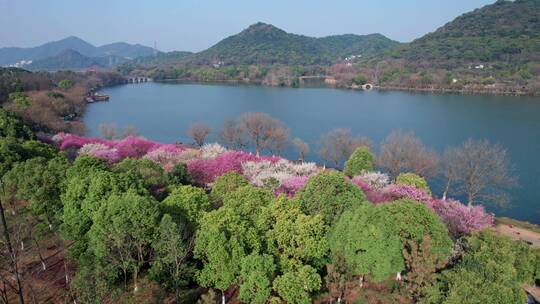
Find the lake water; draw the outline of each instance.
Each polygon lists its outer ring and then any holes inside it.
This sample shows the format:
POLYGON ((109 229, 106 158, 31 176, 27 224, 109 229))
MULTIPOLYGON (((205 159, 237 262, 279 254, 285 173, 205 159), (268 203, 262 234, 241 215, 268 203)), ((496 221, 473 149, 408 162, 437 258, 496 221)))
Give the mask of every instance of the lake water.
MULTIPOLYGON (((468 138, 486 138, 507 148, 519 178, 520 187, 512 191, 512 205, 505 209, 487 208, 499 214, 538 223, 540 218, 540 98, 529 97, 479 96, 424 94, 397 92, 369 92, 316 88, 276 88, 253 86, 145 83, 106 88, 101 92, 110 95, 110 102, 93 104, 88 107, 84 119, 90 136, 99 136, 99 124, 104 123, 115 123, 119 129, 127 125, 135 126, 140 134, 150 139, 165 142, 190 142, 185 133, 190 124, 197 121, 205 121, 215 129, 209 141, 215 141, 224 120, 237 117, 245 112, 265 112, 283 121, 291 130, 291 137, 300 137, 310 144, 312 151, 308 158, 314 161, 319 161, 316 151, 320 135, 335 128, 349 128, 356 134, 371 138, 376 145, 395 129, 412 130, 426 145, 441 151, 450 145, 458 145, 468 138)), ((284 152, 286 157, 296 159, 296 155, 291 148, 284 152)))

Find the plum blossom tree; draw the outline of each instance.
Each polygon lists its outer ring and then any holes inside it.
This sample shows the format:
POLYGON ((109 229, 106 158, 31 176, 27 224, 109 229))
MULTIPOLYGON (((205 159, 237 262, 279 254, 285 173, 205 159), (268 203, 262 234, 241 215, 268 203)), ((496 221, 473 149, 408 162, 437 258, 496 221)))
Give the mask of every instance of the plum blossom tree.
POLYGON ((433 200, 429 202, 429 206, 438 214, 441 219, 447 226, 452 236, 457 239, 458 238, 494 225, 494 215, 486 212, 483 206, 467 206, 455 200, 433 200))
POLYGON ((296 193, 297 192, 304 187, 307 182, 309 178, 309 176, 292 176, 282 182, 281 185, 273 192, 277 195, 284 194, 289 197, 293 197, 296 193))

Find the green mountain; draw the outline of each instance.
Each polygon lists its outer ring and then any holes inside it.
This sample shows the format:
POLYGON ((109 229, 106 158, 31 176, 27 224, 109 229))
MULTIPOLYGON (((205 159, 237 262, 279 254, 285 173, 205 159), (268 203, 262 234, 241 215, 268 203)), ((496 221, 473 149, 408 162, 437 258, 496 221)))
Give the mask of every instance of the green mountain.
POLYGON ((194 53, 183 51, 172 51, 170 52, 162 52, 155 55, 140 57, 129 61, 126 65, 140 66, 147 67, 165 65, 171 65, 176 63, 187 58, 194 53))
POLYGON ((26 67, 30 70, 46 70, 50 71, 61 70, 79 70, 89 68, 108 68, 128 61, 125 58, 113 55, 98 57, 88 57, 74 50, 68 49, 56 55, 35 61, 26 67))
POLYGON ((435 31, 420 38, 407 45, 397 49, 391 53, 393 57, 406 59, 411 62, 428 62, 432 64, 449 66, 464 62, 469 63, 494 62, 498 61, 511 62, 538 62, 540 58, 540 0, 517 0, 513 1, 500 1, 465 14, 435 31))
POLYGON ((358 35, 352 34, 345 34, 343 35, 337 35, 320 38, 317 40, 325 47, 329 53, 336 55, 340 57, 345 57, 353 55, 371 56, 380 54, 396 46, 400 45, 400 43, 390 39, 381 34, 358 35))
POLYGON ((188 60, 190 64, 211 64, 220 63, 226 65, 253 64, 269 65, 274 64, 301 65, 332 64, 340 58, 352 55, 372 55, 395 46, 399 43, 378 34, 362 36, 352 34, 319 38, 310 37, 288 33, 272 25, 263 23, 258 23, 249 27, 238 34, 228 37, 210 48, 195 55, 188 60))
POLYGON ((116 56, 130 59, 138 57, 152 55, 154 51, 153 48, 148 47, 137 44, 134 45, 120 42, 97 47, 77 37, 71 36, 61 40, 50 42, 44 44, 36 47, 26 48, 10 47, 0 48, 0 65, 11 65, 16 64, 22 61, 34 61, 56 56, 67 50, 73 50, 85 56, 90 57, 116 56))

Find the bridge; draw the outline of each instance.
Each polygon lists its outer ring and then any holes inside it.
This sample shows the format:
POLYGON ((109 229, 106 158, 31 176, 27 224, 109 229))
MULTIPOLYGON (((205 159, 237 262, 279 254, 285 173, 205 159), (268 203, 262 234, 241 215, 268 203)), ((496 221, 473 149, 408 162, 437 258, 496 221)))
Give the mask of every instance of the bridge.
POLYGON ((151 78, 143 76, 129 76, 127 77, 126 78, 126 82, 129 83, 140 83, 151 82, 152 80, 151 78))

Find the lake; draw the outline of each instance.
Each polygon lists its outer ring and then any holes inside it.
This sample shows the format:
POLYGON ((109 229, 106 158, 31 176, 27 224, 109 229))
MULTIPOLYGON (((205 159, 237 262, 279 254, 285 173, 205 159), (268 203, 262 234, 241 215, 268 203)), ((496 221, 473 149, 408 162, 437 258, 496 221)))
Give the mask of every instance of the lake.
MULTIPOLYGON (((340 90, 324 88, 276 88, 257 86, 243 86, 183 84, 145 83, 105 88, 102 93, 110 95, 110 102, 91 104, 87 109, 84 120, 90 136, 99 136, 99 124, 104 123, 114 123, 120 129, 128 125, 134 125, 141 135, 150 139, 165 142, 190 142, 185 134, 188 127, 192 122, 205 121, 214 128, 210 141, 215 141, 225 119, 237 117, 245 112, 265 112, 283 121, 291 130, 291 138, 300 137, 311 145, 311 151, 307 159, 314 161, 320 161, 316 153, 319 136, 335 128, 350 128, 354 134, 370 137, 377 146, 393 129, 412 130, 428 146, 441 152, 448 146, 459 145, 468 138, 487 139, 501 144, 507 148, 519 180, 520 187, 512 191, 512 204, 504 209, 487 208, 497 214, 540 224, 540 98, 532 97, 484 96, 407 93, 403 92, 388 92, 340 90)), ((296 153, 291 147, 283 155, 296 160, 296 153)), ((433 184, 436 193, 437 183, 433 184)))

